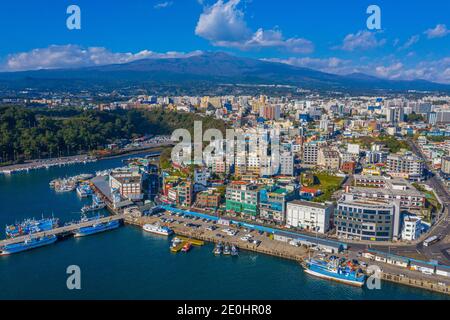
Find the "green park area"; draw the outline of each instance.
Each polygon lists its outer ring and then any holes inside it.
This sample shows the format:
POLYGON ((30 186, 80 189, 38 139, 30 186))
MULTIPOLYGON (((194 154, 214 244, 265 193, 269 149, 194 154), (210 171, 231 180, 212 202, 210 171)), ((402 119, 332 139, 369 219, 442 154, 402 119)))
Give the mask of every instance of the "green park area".
POLYGON ((321 173, 316 173, 304 174, 302 177, 302 185, 316 189, 320 190, 323 194, 313 199, 314 202, 320 202, 331 201, 333 193, 340 189, 340 187, 343 181, 342 177, 332 175, 325 173, 319 172, 321 173))

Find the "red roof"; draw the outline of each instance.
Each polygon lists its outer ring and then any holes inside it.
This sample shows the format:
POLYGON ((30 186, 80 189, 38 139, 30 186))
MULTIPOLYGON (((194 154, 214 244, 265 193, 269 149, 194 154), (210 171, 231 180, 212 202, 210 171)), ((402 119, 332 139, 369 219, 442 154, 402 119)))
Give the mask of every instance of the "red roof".
POLYGON ((317 189, 305 187, 302 187, 301 190, 301 192, 308 193, 316 194, 319 190, 317 189))

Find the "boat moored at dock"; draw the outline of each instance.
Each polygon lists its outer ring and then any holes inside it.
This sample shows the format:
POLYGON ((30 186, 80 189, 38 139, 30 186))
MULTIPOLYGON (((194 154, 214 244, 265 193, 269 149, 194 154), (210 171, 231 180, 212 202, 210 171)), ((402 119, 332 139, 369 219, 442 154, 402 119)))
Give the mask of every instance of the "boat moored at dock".
POLYGON ((215 247, 213 251, 214 254, 217 255, 221 255, 223 250, 223 245, 220 243, 218 243, 215 247))
POLYGON ((106 207, 106 203, 98 197, 94 195, 92 201, 92 205, 88 205, 83 207, 81 210, 82 213, 92 212, 101 210, 105 208, 106 207))
POLYGON ((8 255, 25 251, 52 244, 57 241, 57 235, 52 235, 50 236, 46 236, 35 238, 31 237, 23 242, 8 244, 0 248, 0 255, 8 255))
POLYGON ((74 237, 82 237, 91 235, 111 230, 118 228, 120 225, 120 221, 118 220, 112 220, 114 221, 104 222, 99 223, 91 226, 79 228, 74 234, 74 237))
POLYGON ((12 225, 7 225, 5 229, 5 233, 7 238, 15 238, 21 236, 27 235, 40 232, 49 231, 53 229, 58 227, 59 223, 59 219, 54 217, 50 218, 44 218, 37 220, 33 218, 24 220, 25 221, 12 225))
POLYGON ((328 261, 319 259, 307 259, 302 265, 304 268, 306 273, 321 278, 335 281, 343 283, 354 286, 360 287, 364 285, 365 281, 365 275, 353 266, 343 263, 344 262, 336 258, 328 261))
POLYGON ((186 252, 190 251, 190 250, 192 247, 191 243, 187 242, 186 242, 182 248, 182 252, 186 252))
POLYGON ((80 198, 86 198, 92 195, 93 193, 93 191, 88 184, 82 184, 78 186, 76 190, 77 194, 80 198))
POLYGON ((160 235, 169 236, 173 234, 173 231, 168 227, 162 226, 158 224, 146 224, 143 226, 143 230, 147 232, 156 234, 160 235))

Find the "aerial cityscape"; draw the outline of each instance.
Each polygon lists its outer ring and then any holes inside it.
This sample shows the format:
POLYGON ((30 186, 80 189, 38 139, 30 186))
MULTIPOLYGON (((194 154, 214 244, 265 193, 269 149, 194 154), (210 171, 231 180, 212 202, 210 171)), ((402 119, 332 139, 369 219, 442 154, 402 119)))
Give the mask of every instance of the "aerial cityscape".
MULTIPOLYGON (((82 0, 54 5, 44 1, 1 4, 0 20, 11 24, 1 37, 5 44, 0 50, 0 264, 0 300, 23 299, 274 300, 448 300, 450 296, 450 40, 449 4, 440 2, 410 3, 410 20, 422 18, 415 26, 403 26, 400 3, 352 1, 344 5, 326 0, 328 8, 282 0, 271 16, 269 3, 241 0, 137 1, 132 4, 111 4, 110 13, 101 12, 102 4, 82 0), (49 7, 47 21, 34 20, 31 13, 39 6, 49 7), (101 29, 104 21, 120 17, 125 25, 101 29), (341 14, 345 21, 333 31, 329 19, 341 14), (299 10, 300 20, 285 11, 299 10), (28 34, 31 25, 37 29, 34 36, 28 34), (325 26, 318 26, 319 10, 325 26), (167 30, 151 30, 153 23, 167 30)), ((195 308, 186 304, 177 314, 208 316, 218 310, 195 308)), ((247 309, 249 315, 272 314, 270 303, 247 309)), ((237 307, 226 314, 246 314, 237 307)))

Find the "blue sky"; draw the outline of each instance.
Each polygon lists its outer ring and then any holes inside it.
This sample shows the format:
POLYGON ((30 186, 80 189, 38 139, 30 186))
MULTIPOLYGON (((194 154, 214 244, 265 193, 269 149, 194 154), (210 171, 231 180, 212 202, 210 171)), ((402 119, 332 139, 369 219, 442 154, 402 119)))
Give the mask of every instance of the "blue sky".
POLYGON ((442 0, 370 0, 318 0, 314 1, 300 0, 138 0, 16 0, 0 3, 0 69, 11 71, 32 69, 79 66, 126 62, 141 58, 164 57, 179 57, 195 54, 199 51, 226 51, 237 55, 277 61, 339 74, 361 72, 392 79, 425 79, 440 82, 450 83, 450 1, 442 0), (74 3, 81 8, 81 30, 68 30, 66 26, 66 8, 74 3), (381 9, 381 31, 367 30, 367 6, 377 4, 381 9))

